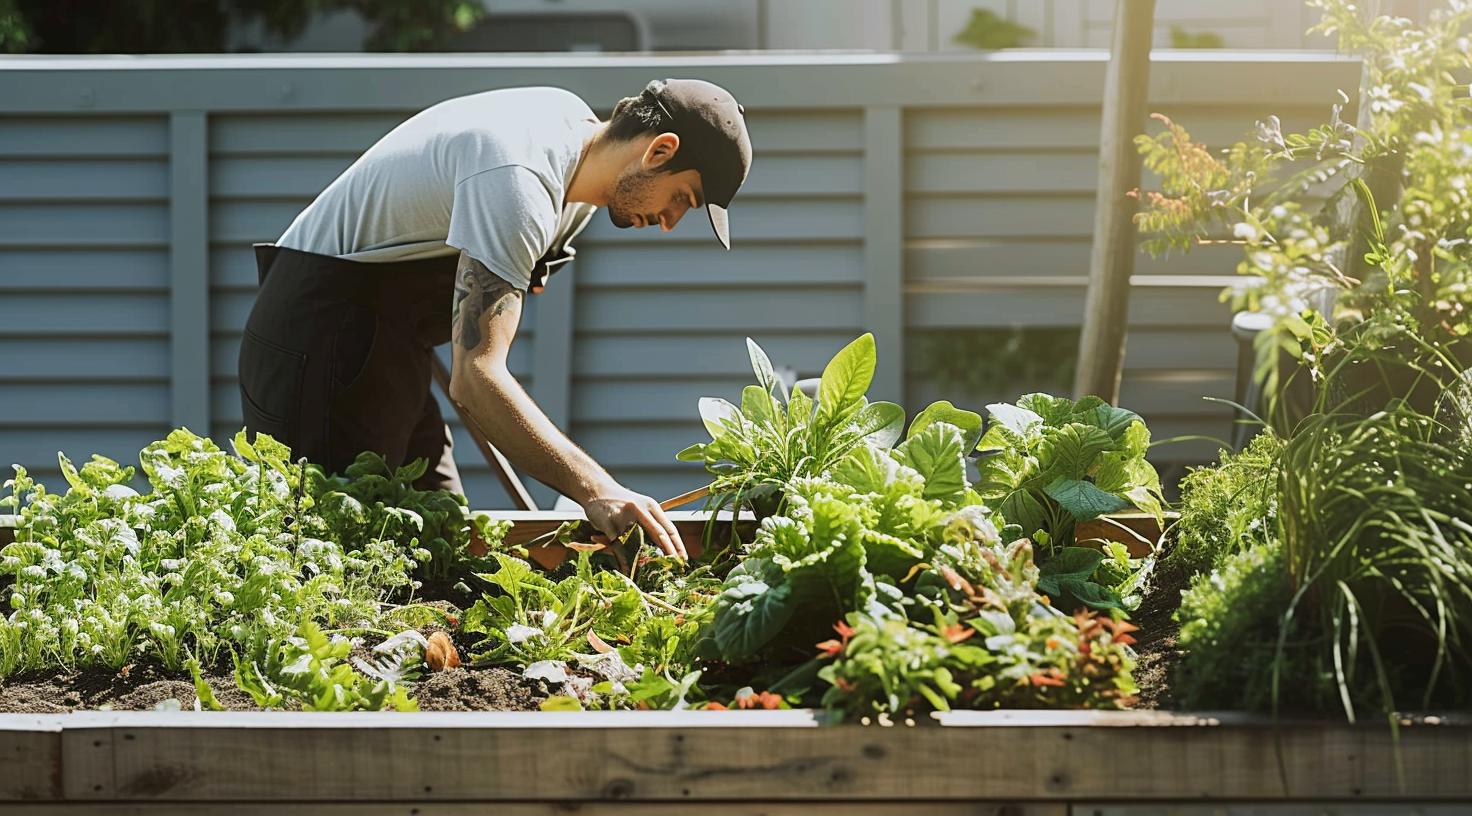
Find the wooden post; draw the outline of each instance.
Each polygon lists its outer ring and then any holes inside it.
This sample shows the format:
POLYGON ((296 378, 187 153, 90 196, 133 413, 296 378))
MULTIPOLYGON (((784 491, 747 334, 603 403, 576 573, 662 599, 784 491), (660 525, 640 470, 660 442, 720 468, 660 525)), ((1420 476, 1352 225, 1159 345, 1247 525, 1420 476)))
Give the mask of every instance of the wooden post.
POLYGON ((1136 234, 1133 222, 1136 201, 1126 194, 1139 186, 1140 160, 1132 139, 1142 131, 1146 111, 1155 0, 1117 0, 1111 52, 1102 107, 1099 172, 1089 280, 1074 388, 1076 398, 1093 393, 1115 404, 1118 396, 1128 321, 1128 304, 1136 234))

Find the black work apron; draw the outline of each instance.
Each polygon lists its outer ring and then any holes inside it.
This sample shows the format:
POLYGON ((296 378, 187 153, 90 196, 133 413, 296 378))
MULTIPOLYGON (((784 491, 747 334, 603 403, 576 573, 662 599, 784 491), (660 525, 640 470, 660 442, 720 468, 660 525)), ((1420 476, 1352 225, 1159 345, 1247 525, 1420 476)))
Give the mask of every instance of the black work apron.
POLYGON ((449 341, 457 255, 380 264, 362 262, 266 244, 254 244, 261 287, 245 327, 239 355, 239 378, 244 424, 251 433, 265 433, 291 447, 294 455, 341 473, 361 451, 376 451, 394 468, 421 457, 430 463, 417 488, 463 491, 452 454, 451 437, 431 390, 433 347, 449 341))

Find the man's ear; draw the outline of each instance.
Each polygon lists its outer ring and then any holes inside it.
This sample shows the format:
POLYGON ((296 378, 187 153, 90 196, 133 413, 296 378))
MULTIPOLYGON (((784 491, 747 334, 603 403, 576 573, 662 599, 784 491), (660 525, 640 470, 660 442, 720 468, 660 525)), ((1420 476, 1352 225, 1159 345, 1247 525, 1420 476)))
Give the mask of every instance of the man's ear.
POLYGON ((680 144, 679 135, 670 132, 666 132, 658 135, 651 140, 644 153, 641 161, 644 169, 650 170, 658 168, 668 162, 678 151, 680 144))

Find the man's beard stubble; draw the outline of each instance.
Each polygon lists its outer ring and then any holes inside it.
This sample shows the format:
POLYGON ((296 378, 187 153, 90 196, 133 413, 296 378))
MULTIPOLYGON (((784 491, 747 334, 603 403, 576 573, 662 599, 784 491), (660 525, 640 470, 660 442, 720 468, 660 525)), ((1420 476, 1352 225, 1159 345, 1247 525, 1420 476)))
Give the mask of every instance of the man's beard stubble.
POLYGON ((634 225, 633 217, 634 212, 630 202, 637 202, 647 200, 649 191, 653 188, 655 172, 641 169, 633 169, 622 172, 616 180, 614 190, 607 208, 610 220, 617 227, 625 229, 634 225))

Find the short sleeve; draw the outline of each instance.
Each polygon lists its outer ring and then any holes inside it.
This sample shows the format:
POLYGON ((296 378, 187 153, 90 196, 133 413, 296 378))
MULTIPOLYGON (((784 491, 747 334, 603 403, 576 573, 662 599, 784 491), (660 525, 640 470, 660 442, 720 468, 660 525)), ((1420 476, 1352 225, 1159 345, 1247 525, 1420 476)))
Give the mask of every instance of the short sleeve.
POLYGON ((464 179, 455 186, 446 244, 465 252, 512 285, 525 291, 529 286, 533 267, 551 245, 558 221, 558 208, 551 193, 535 173, 523 166, 508 165, 480 172, 464 179))

